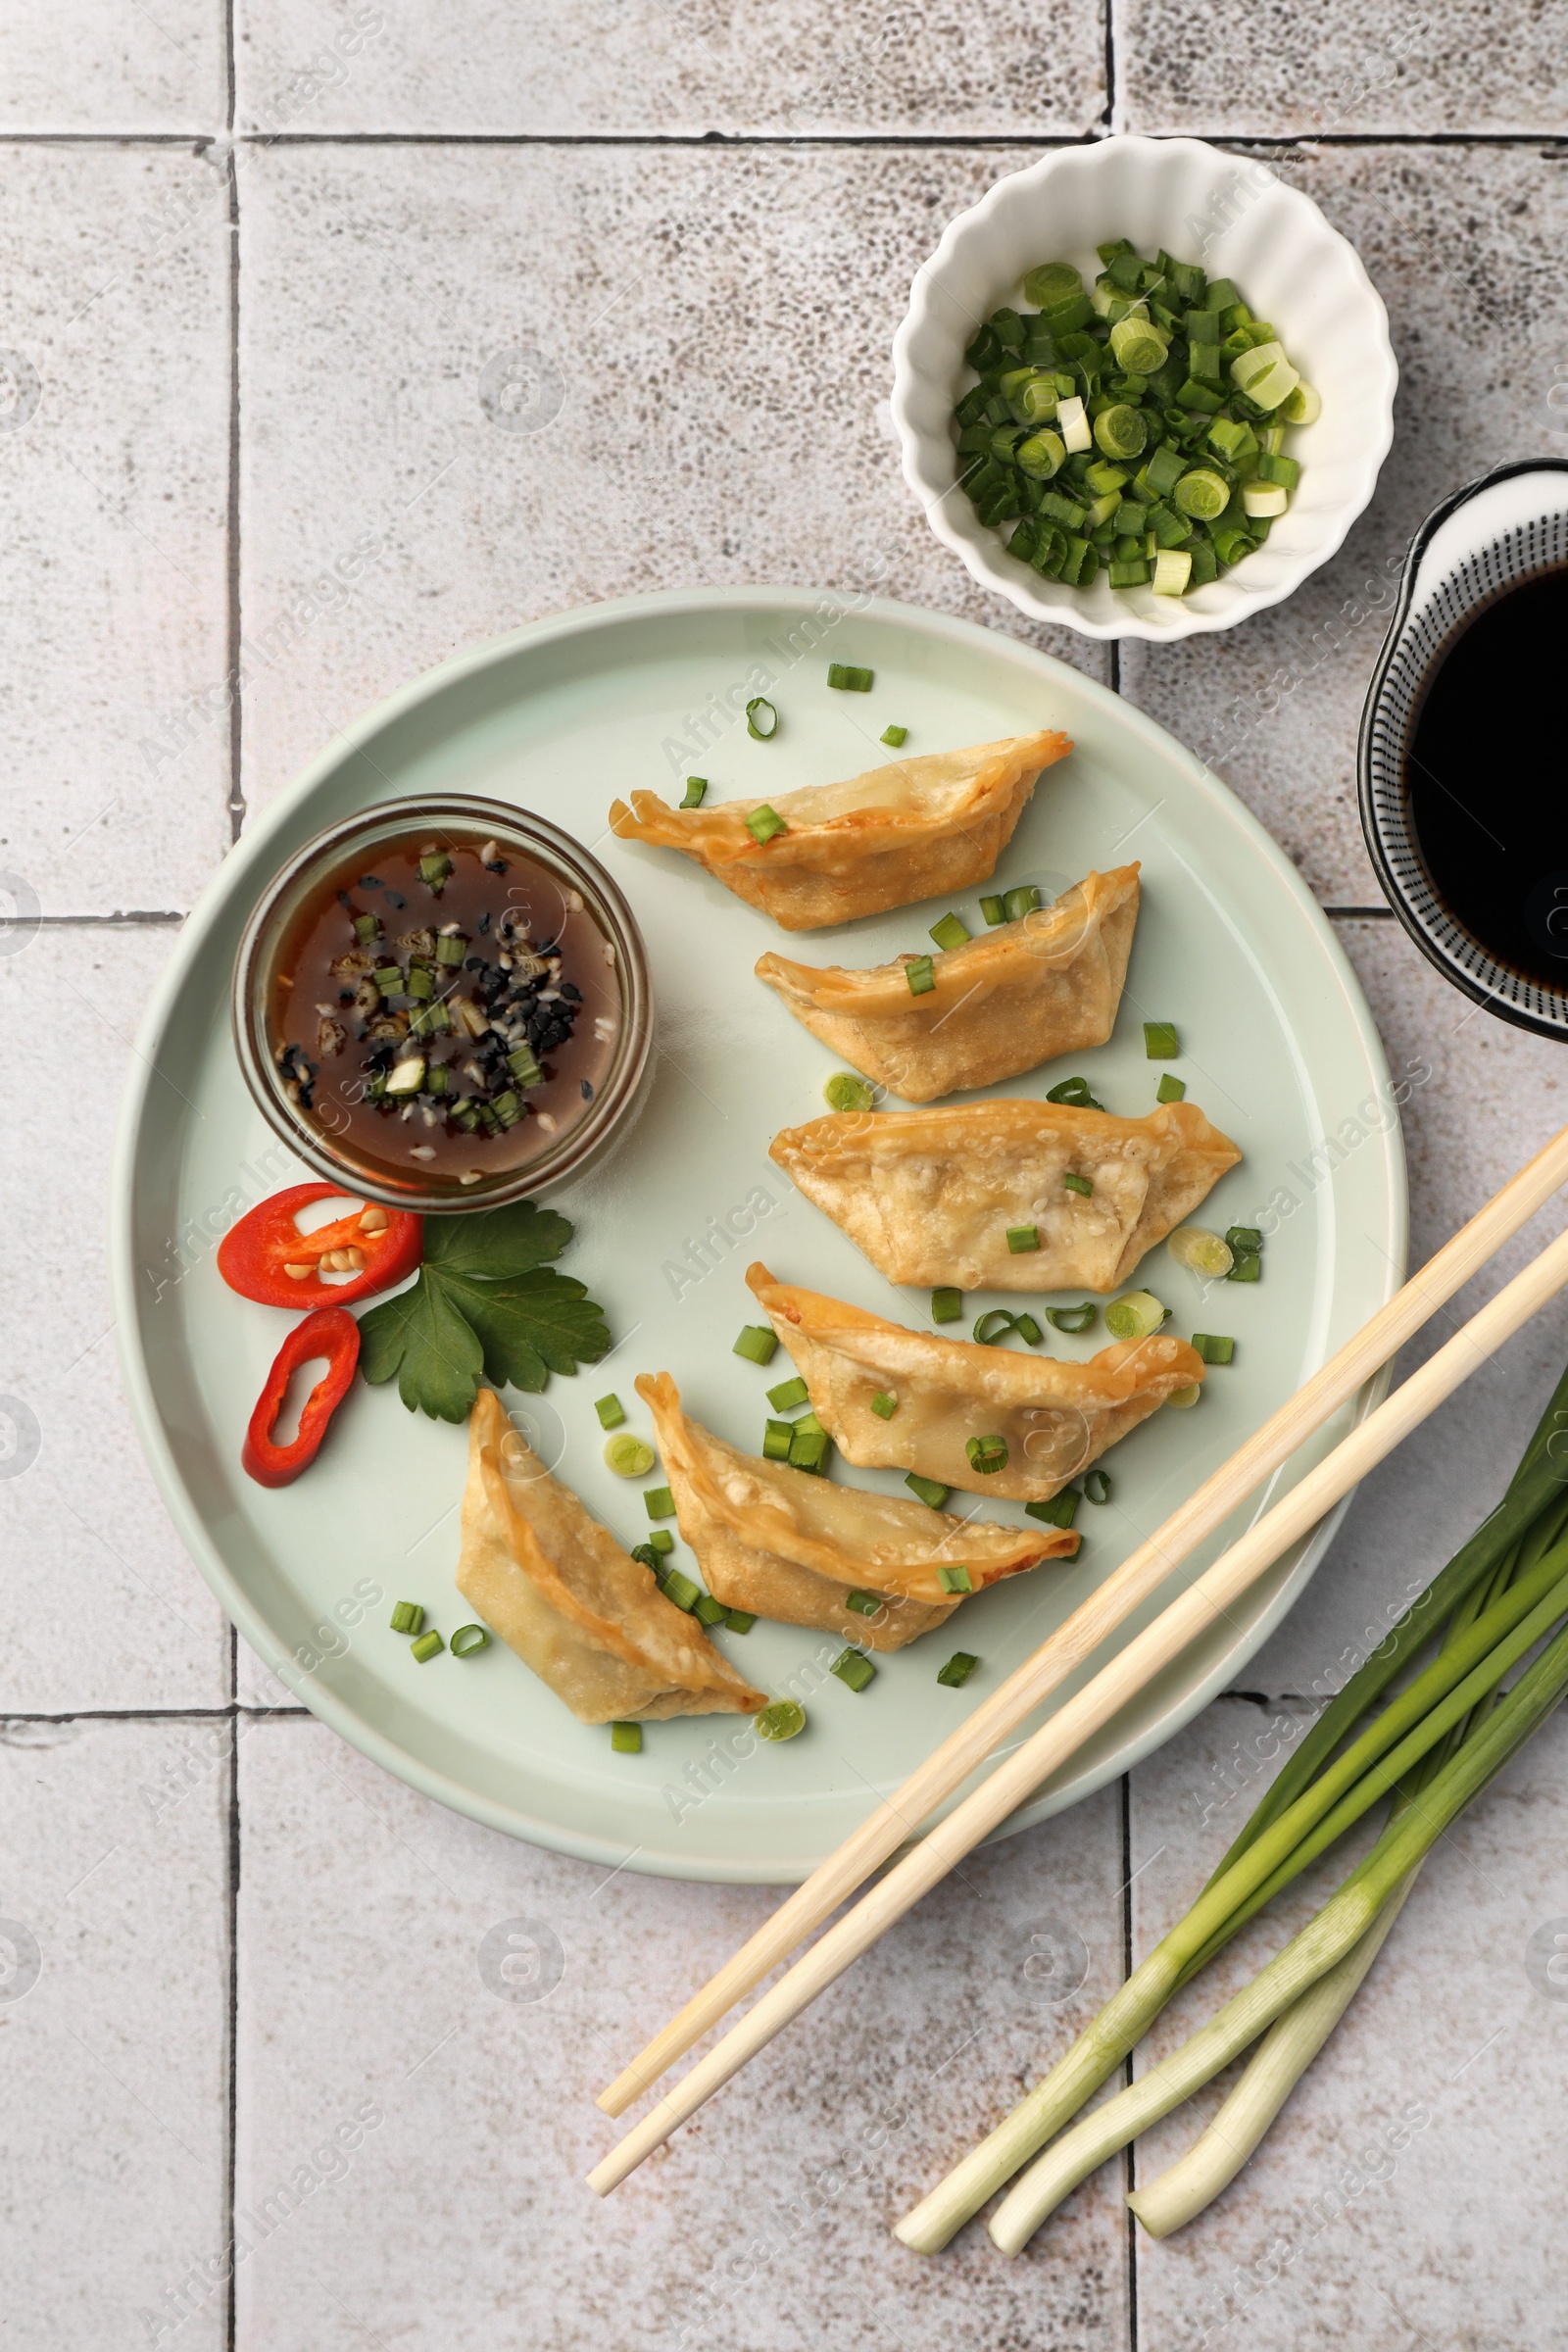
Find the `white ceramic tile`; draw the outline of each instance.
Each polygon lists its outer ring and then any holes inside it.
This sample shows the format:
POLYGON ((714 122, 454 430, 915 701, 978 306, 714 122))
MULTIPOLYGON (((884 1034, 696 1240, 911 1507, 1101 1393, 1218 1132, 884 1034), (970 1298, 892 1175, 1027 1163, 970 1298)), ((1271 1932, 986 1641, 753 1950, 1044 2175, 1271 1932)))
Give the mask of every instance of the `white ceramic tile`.
MULTIPOLYGON (((1568 1299, 1558 1299, 1542 1313, 1364 1482, 1328 1555, 1289 1618, 1238 1679, 1248 1690, 1321 1693, 1343 1681, 1346 1652, 1365 1653, 1498 1497, 1568 1359, 1568 1299)), ((1394 920, 1338 923, 1337 927, 1367 991, 1396 1083, 1409 1090, 1402 1116, 1412 1194, 1411 1268, 1425 1262, 1568 1118, 1568 1073, 1554 1048, 1473 1007, 1440 978, 1394 920)), ((1400 1355, 1396 1378, 1418 1364, 1552 1236, 1561 1212, 1548 1207, 1400 1355)), ((1289 1250, 1292 1230, 1287 1219, 1268 1250, 1289 1250)))
POLYGON ((1123 2246, 1106 2193, 1077 2199, 1056 2266, 1004 2266, 977 2231, 931 2263, 900 2249, 886 2228, 1015 2093, 1016 2075, 1041 2063, 1118 1981, 1123 1851, 1116 1790, 972 1861, 611 2201, 596 2200, 582 2177, 613 2137, 591 2095, 763 1916, 776 1894, 607 1874, 479 1831, 387 1779, 315 1724, 296 1720, 260 1723, 240 1744, 243 1835, 238 2045, 238 2207, 260 2225, 239 2274, 239 2352, 297 2342, 326 2352, 374 2343, 464 2352, 514 2338, 564 2352, 589 2341, 744 2352, 882 2344, 923 2352, 963 2340, 1121 2350, 1126 2325, 1123 2246), (1052 2004, 1027 1974, 1036 1925, 1053 1917, 1083 1937, 1090 1971, 1080 1991, 1052 2004), (305 2163, 324 2178, 286 2215, 273 2194, 305 2163), (360 2144, 322 2155, 341 2125, 360 2144))
POLYGON ((1390 617, 1405 550, 1423 517, 1457 487, 1502 462, 1568 450, 1562 407, 1568 370, 1568 294, 1552 265, 1568 222, 1568 185, 1552 151, 1531 147, 1492 150, 1460 146, 1284 149, 1270 159, 1353 242, 1388 308, 1401 380, 1396 406, 1396 439, 1372 504, 1342 551, 1290 601, 1227 632, 1163 649, 1133 640, 1122 645, 1122 689, 1212 764, 1286 848, 1326 905, 1362 906, 1381 903, 1356 817, 1355 741, 1365 695, 1390 617))
POLYGON ((1227 22, 1225 40, 1215 40, 1205 15, 1158 0, 1116 0, 1113 27, 1119 63, 1117 126, 1141 131, 1273 136, 1439 132, 1557 132, 1568 96, 1559 24, 1550 9, 1511 13, 1505 38, 1486 5, 1448 4, 1437 13, 1404 7, 1376 10, 1342 0, 1303 18, 1275 0, 1227 22))
POLYGON ((226 119, 225 24, 220 0, 152 0, 151 6, 116 7, 108 0, 68 0, 64 7, 17 7, 7 12, 0 75, 0 130, 38 132, 214 132, 226 119))
POLYGON ((7 2179, 0 2206, 5 2328, 14 2343, 55 2352, 104 2352, 104 2346, 178 2342, 182 2352, 219 2352, 226 2337, 221 2257, 227 2233, 227 1723, 221 1718, 172 1722, 38 1724, 0 1720, 0 1808, 5 1820, 5 1879, 0 1925, 0 2064, 7 2119, 7 2179))
MULTIPOLYGON (((931 534, 903 483, 885 417, 890 347, 912 272, 947 219, 1009 167, 1005 152, 581 147, 514 150, 379 146, 346 151, 277 147, 255 159, 242 195, 243 562, 245 788, 255 808, 363 708, 453 652, 537 615, 634 591, 706 582, 812 581, 864 585, 1029 635, 1021 615, 982 596, 931 534)), ((1101 675, 1104 649, 1062 631, 1038 641, 1101 675)))
POLYGON ((167 1518, 141 1455, 121 1386, 105 1258, 108 1167, 117 1098, 144 1000, 172 946, 171 930, 72 924, 39 928, 0 964, 8 988, 24 1001, 58 1005, 79 1060, 62 1075, 55 1024, 13 1023, 7 1113, 0 1134, 0 1551, 4 1561, 7 1628, 3 1705, 22 1712, 221 1705, 228 1696, 227 1626, 167 1518))
POLYGON ((1024 0, 959 13, 888 5, 843 12, 811 0, 781 7, 744 0, 538 0, 521 10, 479 0, 433 12, 404 0, 243 0, 236 12, 239 119, 244 127, 606 135, 939 133, 1041 136, 1083 133, 1101 119, 1105 100, 1103 24, 1097 0, 1073 0, 1053 12, 1049 39, 1024 0))
POLYGON ((25 145, 0 150, 0 278, 7 288, 0 362, 0 488, 8 522, 0 540, 0 600, 7 615, 7 656, 0 690, 0 906, 58 913, 185 908, 227 846, 228 721, 224 711, 228 406, 227 202, 221 171, 185 149, 25 145))
MULTIPOLYGON (((1555 1983, 1568 1942, 1568 1871, 1562 1864, 1568 1733, 1556 1718, 1441 1841, 1356 2000, 1245 2171, 1206 2214, 1163 2242, 1137 2237, 1138 2343, 1149 2352, 1189 2352, 1200 2345, 1275 2352, 1544 2352, 1560 2340, 1559 2210, 1568 2169, 1552 2089, 1568 2057, 1568 1984, 1555 1983)), ((1186 1909, 1247 1811, 1246 1798, 1204 1821, 1203 1809, 1231 1750, 1263 1720, 1255 1708, 1223 1699, 1133 1776, 1134 1952, 1140 1959, 1186 1909)), ((1322 1865, 1311 1900, 1294 1888, 1172 2003, 1148 2042, 1150 2058, 1165 2054, 1253 1974, 1338 1883, 1340 1872, 1322 1865)), ((1230 2075, 1139 2141, 1138 2177, 1148 2181, 1189 2146, 1234 2078, 1230 2075)))

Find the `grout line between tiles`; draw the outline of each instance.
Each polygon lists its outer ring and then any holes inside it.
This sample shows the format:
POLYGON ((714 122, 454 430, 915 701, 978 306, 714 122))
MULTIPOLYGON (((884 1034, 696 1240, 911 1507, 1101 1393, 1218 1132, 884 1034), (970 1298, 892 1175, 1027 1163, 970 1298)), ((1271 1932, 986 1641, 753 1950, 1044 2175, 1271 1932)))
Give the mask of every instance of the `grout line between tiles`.
MULTIPOLYGON (((860 133, 592 132, 348 130, 232 132, 234 146, 284 147, 420 146, 444 147, 780 148, 856 149, 1053 150, 1097 143, 1105 135, 1102 123, 1092 132, 1040 134, 1027 131, 973 133, 959 131, 860 133)), ((1568 156, 1568 139, 1551 130, 1319 132, 1304 129, 1270 133, 1212 132, 1211 143, 1224 148, 1251 151, 1279 149, 1464 148, 1550 150, 1554 157, 1568 156)), ((193 129, 181 131, 0 131, 0 147, 43 146, 205 148, 228 133, 193 129)), ((1154 131, 1139 134, 1159 137, 1199 134, 1154 131)))

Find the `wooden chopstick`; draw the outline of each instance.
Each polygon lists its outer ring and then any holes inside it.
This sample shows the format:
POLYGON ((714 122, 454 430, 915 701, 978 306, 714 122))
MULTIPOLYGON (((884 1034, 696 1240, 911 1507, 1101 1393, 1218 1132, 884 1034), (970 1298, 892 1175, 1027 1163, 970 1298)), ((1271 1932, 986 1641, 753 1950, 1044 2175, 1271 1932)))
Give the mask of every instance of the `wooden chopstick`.
POLYGON ((1530 1264, 1102 1670, 835 1924, 587 2177, 598 2193, 607 2194, 951 1869, 1234 1602, 1238 1596, 1568 1281, 1567 1231, 1530 1264))
POLYGON ((597 2102, 610 2116, 619 2115, 872 1873, 1131 1612, 1339 1407, 1359 1389, 1568 1179, 1567 1126, 1214 1473, 808 1879, 600 2095, 597 2102))

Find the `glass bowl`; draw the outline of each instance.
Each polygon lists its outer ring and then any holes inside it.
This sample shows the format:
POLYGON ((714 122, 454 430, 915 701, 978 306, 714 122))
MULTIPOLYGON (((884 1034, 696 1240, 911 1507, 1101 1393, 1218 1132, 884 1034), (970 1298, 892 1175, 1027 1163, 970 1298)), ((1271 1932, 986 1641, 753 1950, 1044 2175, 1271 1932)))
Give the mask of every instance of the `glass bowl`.
MULTIPOLYGON (((559 827, 513 805, 476 796, 446 794, 385 804, 318 833, 299 850, 264 890, 243 932, 233 972, 232 1016, 236 1048, 247 1086, 270 1126, 318 1175, 370 1200, 421 1213, 461 1213, 487 1209, 553 1189, 606 1156, 633 1125, 651 1080, 653 1005, 646 952, 630 907, 614 882, 588 851, 559 827), (320 893, 345 866, 369 867, 378 852, 413 835, 466 845, 490 843, 542 868, 563 894, 562 921, 574 894, 602 938, 619 992, 620 1017, 611 1058, 585 1110, 532 1157, 470 1177, 398 1167, 366 1149, 342 1100, 363 1101, 363 1083, 354 1075, 321 1091, 318 1107, 302 1110, 277 1063, 281 1034, 274 1017, 279 976, 320 893)), ((485 1157, 484 1139, 475 1144, 475 1161, 485 1157)))

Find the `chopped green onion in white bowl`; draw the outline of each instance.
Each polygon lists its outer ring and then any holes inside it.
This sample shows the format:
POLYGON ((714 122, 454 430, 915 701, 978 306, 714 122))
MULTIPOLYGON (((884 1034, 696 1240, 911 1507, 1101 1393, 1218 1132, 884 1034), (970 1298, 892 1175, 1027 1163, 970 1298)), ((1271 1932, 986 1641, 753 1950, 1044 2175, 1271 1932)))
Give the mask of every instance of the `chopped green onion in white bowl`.
MULTIPOLYGON (((914 281, 909 311, 895 340, 893 409, 906 478, 933 529, 976 577, 1037 620, 1060 622, 1092 636, 1168 639, 1224 628, 1286 598, 1335 552, 1370 499, 1392 437, 1396 368, 1384 307, 1352 247, 1260 157, 1227 154, 1197 140, 1119 137, 1058 152, 1004 179, 952 224, 914 281), (961 490, 954 409, 977 378, 962 357, 980 323, 1007 305, 1038 309, 1040 264, 1050 259, 1073 266, 1087 290, 1102 272, 1098 247, 1122 237, 1145 255, 1165 250, 1244 288, 1253 315, 1276 326, 1278 347, 1260 345, 1250 363, 1279 421, 1292 427, 1290 456, 1300 477, 1247 485, 1264 499, 1253 518, 1270 524, 1264 543, 1214 580, 1177 587, 1176 567, 1146 557, 1147 578, 1113 587, 1108 566, 1086 589, 1049 578, 1005 553, 1008 530, 983 525, 961 490)), ((1056 436, 1067 455, 1101 446, 1082 399, 1059 398, 1054 419, 1029 419, 1036 434, 1056 436)))

